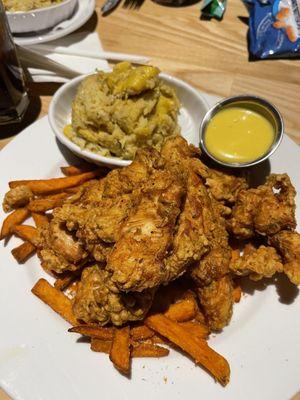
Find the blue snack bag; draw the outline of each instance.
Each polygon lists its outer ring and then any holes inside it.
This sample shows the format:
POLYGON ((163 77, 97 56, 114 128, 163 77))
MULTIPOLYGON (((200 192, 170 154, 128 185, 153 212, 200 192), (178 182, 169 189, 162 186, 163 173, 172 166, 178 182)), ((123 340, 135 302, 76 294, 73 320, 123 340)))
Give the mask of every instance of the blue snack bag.
POLYGON ((274 58, 288 58, 300 56, 300 0, 243 0, 249 10, 249 50, 252 56, 259 59, 274 58))

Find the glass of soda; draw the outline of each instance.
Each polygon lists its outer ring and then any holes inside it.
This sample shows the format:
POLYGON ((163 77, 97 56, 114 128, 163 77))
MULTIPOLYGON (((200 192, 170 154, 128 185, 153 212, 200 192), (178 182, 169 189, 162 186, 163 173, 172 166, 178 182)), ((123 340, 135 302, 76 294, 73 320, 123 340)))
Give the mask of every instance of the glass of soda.
POLYGON ((28 106, 29 101, 22 68, 17 57, 16 50, 12 35, 10 31, 3 4, 1 0, 0 1, 0 125, 19 122, 22 118, 28 106))

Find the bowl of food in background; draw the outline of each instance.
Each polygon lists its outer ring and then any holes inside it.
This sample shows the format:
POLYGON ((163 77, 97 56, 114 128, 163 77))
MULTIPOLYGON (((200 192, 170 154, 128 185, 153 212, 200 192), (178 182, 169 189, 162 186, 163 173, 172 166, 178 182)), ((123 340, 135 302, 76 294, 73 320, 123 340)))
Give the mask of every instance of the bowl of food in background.
POLYGON ((39 31, 51 28, 63 21, 67 19, 73 14, 77 4, 77 0, 3 0, 4 5, 11 31, 16 34, 26 33, 30 32, 39 31))
POLYGON ((160 72, 158 68, 151 66, 143 66, 133 67, 128 61, 116 65, 112 71, 99 71, 95 74, 77 77, 63 86, 55 93, 49 108, 49 122, 59 141, 80 157, 94 163, 115 166, 125 166, 130 164, 138 148, 153 147, 159 151, 165 140, 169 137, 181 135, 194 145, 199 146, 199 127, 204 116, 208 109, 208 104, 198 91, 186 83, 179 79, 160 72))

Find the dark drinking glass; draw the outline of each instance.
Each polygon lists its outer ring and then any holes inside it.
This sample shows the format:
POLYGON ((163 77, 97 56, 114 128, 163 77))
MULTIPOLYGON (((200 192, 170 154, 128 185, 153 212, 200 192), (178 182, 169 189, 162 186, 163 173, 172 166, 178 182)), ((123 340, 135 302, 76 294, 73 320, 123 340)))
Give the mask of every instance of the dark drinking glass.
POLYGON ((9 123, 20 122, 27 108, 29 102, 25 84, 23 70, 17 58, 15 45, 9 27, 3 4, 0 0, 0 125, 9 123))

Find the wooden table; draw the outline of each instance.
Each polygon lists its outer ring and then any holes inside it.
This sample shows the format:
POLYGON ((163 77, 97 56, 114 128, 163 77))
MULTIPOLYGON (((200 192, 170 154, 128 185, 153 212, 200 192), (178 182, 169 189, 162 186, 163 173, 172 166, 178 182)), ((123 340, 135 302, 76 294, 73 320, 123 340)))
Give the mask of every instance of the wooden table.
MULTIPOLYGON (((130 10, 120 7, 110 15, 104 18, 100 15, 99 10, 103 0, 97 0, 97 12, 83 29, 97 29, 105 50, 141 54, 151 57, 153 64, 157 65, 160 69, 183 79, 203 91, 220 96, 226 96, 243 93, 250 93, 262 96, 273 102, 280 110, 284 118, 287 132, 296 142, 300 143, 300 120, 299 116, 300 104, 300 62, 295 60, 280 60, 249 62, 246 37, 248 28, 246 24, 247 12, 240 0, 231 0, 228 5, 224 20, 220 22, 214 20, 208 21, 199 20, 199 3, 179 8, 163 7, 149 0, 145 2, 139 10, 130 10)), ((30 90, 33 100, 25 122, 20 125, 5 128, 0 126, 0 148, 10 141, 12 136, 20 131, 27 125, 47 113, 49 102, 58 85, 54 84, 30 84, 30 90)), ((9 398, 0 393, 0 400, 9 398)))

